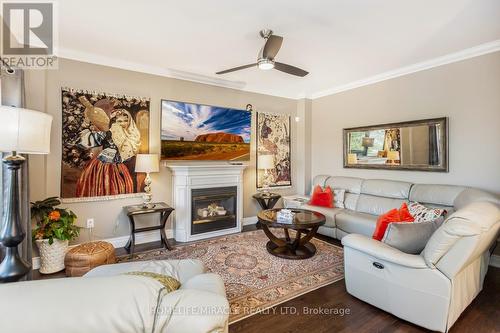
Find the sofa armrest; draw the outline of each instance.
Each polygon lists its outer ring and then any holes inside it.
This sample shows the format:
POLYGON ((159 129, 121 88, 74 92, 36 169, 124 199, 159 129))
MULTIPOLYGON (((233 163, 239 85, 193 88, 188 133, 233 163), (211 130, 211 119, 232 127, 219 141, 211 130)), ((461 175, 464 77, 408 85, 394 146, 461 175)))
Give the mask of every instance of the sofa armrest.
POLYGON ((428 268, 422 256, 420 255, 407 254, 384 243, 359 234, 350 234, 342 238, 342 244, 346 247, 351 248, 369 255, 378 259, 396 264, 402 266, 413 268, 428 268))
POLYGON ((226 332, 230 310, 230 306, 226 297, 213 292, 194 289, 180 289, 172 292, 164 294, 156 310, 154 333, 174 333, 197 332, 226 332))
POLYGON ((220 295, 225 297, 226 295, 224 283, 220 276, 216 274, 212 273, 203 273, 205 274, 200 274, 193 277, 181 285, 180 289, 192 289, 212 292, 220 295))

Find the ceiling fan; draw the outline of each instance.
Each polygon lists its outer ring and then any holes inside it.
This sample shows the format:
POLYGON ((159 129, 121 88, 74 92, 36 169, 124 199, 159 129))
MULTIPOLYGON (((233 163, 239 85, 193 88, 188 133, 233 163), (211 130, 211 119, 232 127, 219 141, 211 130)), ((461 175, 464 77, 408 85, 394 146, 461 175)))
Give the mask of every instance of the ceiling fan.
POLYGON ((241 66, 217 72, 216 74, 224 74, 256 66, 262 70, 276 69, 289 74, 302 77, 306 76, 308 72, 297 67, 275 61, 274 59, 281 47, 283 41, 283 37, 274 35, 272 30, 266 29, 260 31, 260 36, 267 41, 259 53, 258 58, 256 63, 241 66))

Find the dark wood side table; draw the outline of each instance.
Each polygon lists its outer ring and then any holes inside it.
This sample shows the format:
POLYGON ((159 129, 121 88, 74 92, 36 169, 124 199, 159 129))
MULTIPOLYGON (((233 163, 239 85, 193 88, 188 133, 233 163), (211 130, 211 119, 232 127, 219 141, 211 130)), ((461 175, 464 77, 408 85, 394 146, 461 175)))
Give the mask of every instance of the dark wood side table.
POLYGON ((266 245, 267 251, 271 254, 275 256, 287 259, 304 259, 312 257, 316 252, 316 247, 310 241, 316 234, 319 227, 325 224, 326 219, 324 215, 315 211, 300 209, 290 209, 295 213, 295 217, 292 223, 281 223, 277 221, 277 214, 280 209, 270 209, 262 211, 258 214, 258 218, 262 225, 263 231, 270 240, 266 245), (276 236, 271 232, 270 228, 282 228, 284 231, 285 238, 280 238, 276 236), (293 240, 290 236, 289 229, 295 230, 295 236, 293 240))
MULTIPOLYGON (((265 192, 261 192, 253 195, 253 197, 259 204, 262 209, 263 210, 272 209, 281 197, 281 195, 276 193, 265 192)), ((261 224, 260 221, 257 221, 256 226, 259 230, 261 228, 261 224)))
POLYGON ((125 248, 130 254, 133 254, 135 249, 135 234, 137 233, 149 231, 154 230, 160 230, 161 240, 162 244, 169 250, 173 249, 168 242, 166 237, 164 228, 167 220, 171 213, 175 209, 163 202, 149 204, 149 207, 143 207, 142 204, 138 205, 127 206, 123 207, 123 208, 129 219, 131 230, 130 238, 125 248), (152 214, 154 213, 160 213, 160 221, 159 225, 152 226, 140 228, 136 228, 135 219, 134 221, 135 216, 148 214, 152 214))

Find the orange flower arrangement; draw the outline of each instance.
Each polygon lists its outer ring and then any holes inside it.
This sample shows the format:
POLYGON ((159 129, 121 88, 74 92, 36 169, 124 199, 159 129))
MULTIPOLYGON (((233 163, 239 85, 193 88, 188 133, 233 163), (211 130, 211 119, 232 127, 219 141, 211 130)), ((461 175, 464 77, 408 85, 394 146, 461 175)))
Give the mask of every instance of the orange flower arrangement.
POLYGON ((48 239, 49 245, 53 244, 54 238, 60 240, 71 240, 78 237, 80 229, 75 224, 77 217, 71 210, 68 209, 54 208, 62 202, 56 197, 51 197, 40 201, 38 201, 31 203, 31 215, 36 224, 32 231, 32 236, 34 240, 41 240, 48 239))
POLYGON ((56 210, 54 210, 50 212, 48 216, 51 221, 55 221, 59 220, 60 216, 60 212, 56 210))

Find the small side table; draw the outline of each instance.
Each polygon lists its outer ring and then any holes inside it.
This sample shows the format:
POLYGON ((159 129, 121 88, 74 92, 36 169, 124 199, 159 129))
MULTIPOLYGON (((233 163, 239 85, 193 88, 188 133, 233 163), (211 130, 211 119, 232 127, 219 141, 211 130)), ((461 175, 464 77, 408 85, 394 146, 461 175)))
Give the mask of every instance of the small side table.
POLYGON ((129 218, 131 230, 130 238, 125 248, 130 254, 133 254, 135 249, 135 234, 137 233, 149 231, 154 230, 160 230, 161 240, 162 244, 169 250, 173 249, 169 244, 166 237, 164 228, 167 220, 171 213, 175 209, 163 202, 149 204, 151 206, 146 208, 141 205, 135 205, 122 207, 129 218), (140 215, 149 214, 153 213, 160 213, 160 221, 159 225, 152 226, 140 228, 136 228, 134 217, 140 215))
POLYGON ((283 204, 285 208, 290 209, 299 209, 304 205, 308 203, 310 199, 308 196, 298 195, 291 195, 289 196, 283 196, 283 204))
MULTIPOLYGON (((261 192, 253 195, 253 197, 259 204, 263 211, 264 210, 272 209, 281 197, 281 195, 276 193, 265 192, 261 192)), ((259 230, 261 228, 261 224, 259 220, 256 224, 256 226, 259 230)))

